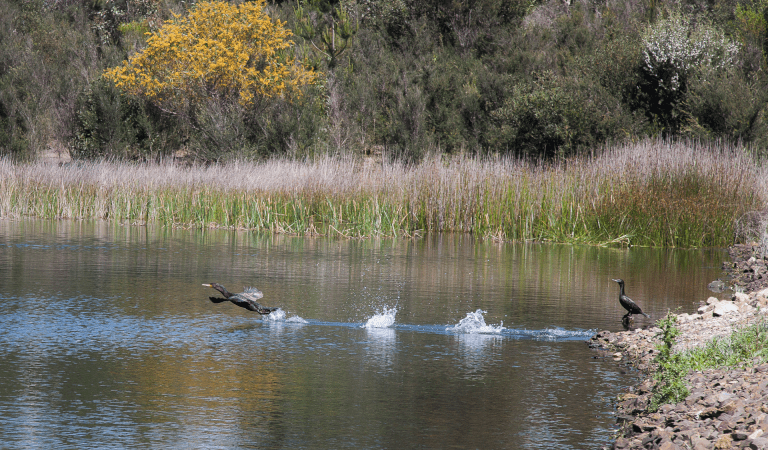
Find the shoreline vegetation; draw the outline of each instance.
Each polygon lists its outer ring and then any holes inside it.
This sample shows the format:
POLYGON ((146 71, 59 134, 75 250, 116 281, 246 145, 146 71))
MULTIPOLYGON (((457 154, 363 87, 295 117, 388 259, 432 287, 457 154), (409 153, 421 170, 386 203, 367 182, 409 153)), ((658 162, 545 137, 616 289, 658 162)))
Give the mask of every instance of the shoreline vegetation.
POLYGON ((169 227, 242 229, 280 233, 350 237, 413 237, 429 232, 463 232, 498 240, 675 247, 723 247, 734 243, 734 236, 749 238, 743 218, 764 209, 768 198, 768 172, 745 148, 731 145, 649 140, 604 149, 593 156, 574 157, 557 162, 532 163, 510 157, 432 156, 412 165, 383 159, 325 156, 302 162, 276 158, 262 162, 233 161, 225 164, 184 166, 171 162, 149 163, 75 161, 68 164, 20 163, 0 158, 0 218, 93 219, 140 225, 151 223, 169 227))

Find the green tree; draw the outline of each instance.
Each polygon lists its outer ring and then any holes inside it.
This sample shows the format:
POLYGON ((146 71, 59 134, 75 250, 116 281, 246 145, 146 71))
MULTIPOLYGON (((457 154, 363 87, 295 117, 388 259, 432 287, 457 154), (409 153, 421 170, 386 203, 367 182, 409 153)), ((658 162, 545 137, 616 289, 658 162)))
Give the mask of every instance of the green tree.
POLYGON ((680 12, 672 10, 668 16, 648 26, 642 35, 643 55, 642 71, 644 79, 640 86, 640 96, 646 108, 646 112, 650 120, 665 133, 677 134, 688 118, 683 108, 687 97, 689 85, 692 76, 714 74, 721 70, 731 67, 738 53, 738 47, 723 32, 712 25, 701 21, 697 22, 680 12))
POLYGON ((559 77, 549 72, 543 72, 533 82, 516 84, 502 106, 490 114, 498 126, 489 139, 492 145, 500 151, 539 158, 566 157, 581 151, 585 151, 611 140, 624 137, 625 133, 634 128, 631 117, 623 113, 619 100, 610 95, 604 87, 588 80, 559 77))
POLYGON ((308 0, 299 4, 294 11, 296 19, 297 34, 308 41, 314 50, 323 55, 326 60, 328 69, 332 71, 337 65, 339 56, 351 46, 352 39, 357 32, 357 26, 353 24, 348 12, 340 5, 335 7, 332 0, 308 0))

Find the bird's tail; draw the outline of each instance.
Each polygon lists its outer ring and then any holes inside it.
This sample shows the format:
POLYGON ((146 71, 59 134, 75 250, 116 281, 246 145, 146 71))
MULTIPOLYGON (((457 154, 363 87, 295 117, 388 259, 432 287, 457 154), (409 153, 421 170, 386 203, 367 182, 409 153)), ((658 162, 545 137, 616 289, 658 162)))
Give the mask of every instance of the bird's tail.
POLYGON ((647 318, 651 318, 650 317, 649 315, 645 313, 640 313, 643 315, 647 318))

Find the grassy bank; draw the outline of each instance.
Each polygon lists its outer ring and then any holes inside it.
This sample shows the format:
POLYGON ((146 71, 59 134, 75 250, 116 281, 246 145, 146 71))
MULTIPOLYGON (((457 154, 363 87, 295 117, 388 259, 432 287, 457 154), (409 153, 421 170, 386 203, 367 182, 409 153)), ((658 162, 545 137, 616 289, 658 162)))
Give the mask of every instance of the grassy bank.
POLYGON ((41 163, 21 164, 0 160, 0 217, 99 219, 138 224, 154 222, 167 226, 194 227, 231 227, 286 233, 355 236, 410 236, 433 231, 458 231, 502 239, 688 247, 728 245, 733 240, 735 221, 746 211, 764 209, 768 192, 766 172, 738 148, 645 142, 609 149, 597 157, 574 159, 555 165, 538 165, 511 159, 429 158, 416 165, 326 157, 310 162, 275 160, 262 163, 241 162, 218 166, 188 168, 170 164, 141 164, 102 162, 85 162, 59 166, 41 163))
POLYGON ((648 405, 648 410, 655 413, 662 404, 681 402, 691 393, 685 380, 686 376, 693 371, 703 371, 709 369, 718 369, 726 367, 744 367, 761 364, 768 360, 768 322, 762 319, 750 325, 734 328, 731 335, 714 338, 701 347, 673 354, 674 339, 682 333, 675 325, 677 319, 674 314, 668 313, 666 317, 656 322, 660 330, 657 335, 661 340, 661 344, 657 346, 657 355, 654 360, 658 365, 653 377, 657 382, 653 389, 653 394, 648 405))

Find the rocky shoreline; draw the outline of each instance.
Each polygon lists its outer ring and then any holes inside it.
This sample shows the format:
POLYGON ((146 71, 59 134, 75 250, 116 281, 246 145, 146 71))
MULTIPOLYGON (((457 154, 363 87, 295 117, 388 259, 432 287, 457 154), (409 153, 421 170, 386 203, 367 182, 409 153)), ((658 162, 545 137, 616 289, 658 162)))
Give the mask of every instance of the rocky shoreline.
MULTIPOLYGON (((646 411, 654 382, 652 378, 656 353, 658 326, 615 333, 607 331, 598 332, 590 341, 590 346, 635 367, 647 378, 617 399, 617 422, 620 427, 617 438, 609 449, 656 449, 660 450, 687 449, 768 449, 768 364, 755 363, 744 368, 723 368, 690 373, 686 378, 691 394, 681 403, 663 405, 655 414, 646 411)), ((679 314, 676 326, 681 332, 672 351, 687 350, 705 344, 715 337, 731 335, 732 331, 768 318, 768 263, 752 246, 742 245, 729 249, 731 261, 724 264, 728 284, 737 288, 731 300, 720 300, 711 296, 695 314, 679 314), (743 289, 750 293, 737 292, 743 289)))

